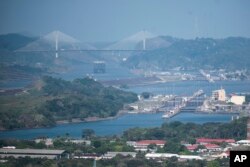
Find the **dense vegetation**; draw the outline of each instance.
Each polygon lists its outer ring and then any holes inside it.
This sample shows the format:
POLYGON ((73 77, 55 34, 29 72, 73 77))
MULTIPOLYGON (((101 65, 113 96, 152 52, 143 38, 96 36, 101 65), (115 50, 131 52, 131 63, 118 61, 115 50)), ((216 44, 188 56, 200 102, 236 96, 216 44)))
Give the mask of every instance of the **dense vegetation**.
MULTIPOLYGON (((194 160, 183 162, 178 162, 176 158, 171 158, 171 159, 160 162, 154 161, 156 160, 148 160, 142 157, 132 158, 133 157, 116 156, 115 158, 108 160, 100 160, 96 161, 96 166, 99 167, 199 167, 203 166, 214 167, 220 167, 229 166, 228 162, 225 162, 225 159, 221 160, 211 161, 208 162, 199 160, 194 160)), ((68 160, 66 159, 55 161, 57 160, 39 159, 34 159, 27 157, 23 158, 15 159, 8 159, 8 162, 1 164, 0 163, 0 167, 17 167, 15 166, 24 167, 78 167, 92 167, 94 162, 94 160, 90 159, 72 159, 68 160)))
MULTIPOLYGON (((144 157, 144 153, 139 152, 135 159, 130 156, 126 156, 118 155, 114 158, 109 160, 100 160, 96 161, 96 166, 99 167, 152 167, 152 166, 157 167, 183 167, 207 166, 211 167, 228 166, 229 164, 228 159, 219 159, 212 161, 207 162, 207 161, 196 160, 192 160, 184 162, 178 161, 176 157, 171 158, 167 160, 160 162, 153 160, 148 160, 144 157)), ((55 139, 53 148, 58 149, 64 149, 68 153, 72 155, 81 155, 81 153, 97 153, 98 156, 109 151, 134 151, 132 147, 126 145, 126 141, 121 138, 116 138, 112 137, 108 138, 104 138, 96 137, 92 138, 92 144, 89 146, 82 144, 74 144, 66 141, 68 137, 60 137, 55 139)), ((31 166, 53 166, 57 167, 60 166, 71 167, 80 166, 89 167, 93 166, 94 159, 69 159, 53 160, 43 159, 37 158, 37 159, 27 157, 23 158, 15 159, 9 157, 7 162, 0 164, 6 167, 18 166, 22 167, 31 166)), ((6 140, 4 141, 0 141, 0 145, 3 146, 9 145, 9 144, 17 146, 17 148, 22 148, 25 146, 31 148, 45 148, 45 145, 41 143, 36 145, 34 142, 22 141, 23 142, 17 141, 6 140)))
POLYGON ((89 78, 81 79, 77 79, 72 82, 45 76, 31 89, 21 94, 14 96, 0 96, 0 125, 1 129, 30 128, 54 125, 56 120, 72 120, 72 118, 79 118, 82 120, 89 117, 99 117, 103 118, 111 116, 115 116, 125 103, 130 103, 137 100, 136 94, 127 92, 110 87, 104 87, 99 83, 89 78))
MULTIPOLYGON (((184 162, 179 162, 176 157, 171 158, 167 160, 160 162, 153 160, 148 160, 144 157, 144 153, 139 152, 135 158, 128 156, 117 155, 115 158, 107 160, 100 160, 96 161, 96 166, 99 167, 153 167, 151 166, 158 167, 183 167, 207 166, 211 167, 228 166, 228 159, 219 159, 212 161, 207 162, 207 161, 196 160, 192 160, 184 162)), ((75 144, 68 142, 66 142, 68 137, 60 137, 55 139, 53 147, 57 149, 64 149, 68 153, 75 155, 81 155, 81 153, 97 153, 98 156, 109 151, 134 151, 132 147, 126 145, 126 143, 124 140, 117 138, 96 138, 92 138, 92 143, 89 147, 83 144, 75 144)), ((0 166, 9 167, 19 166, 21 167, 34 166, 38 167, 43 166, 50 166, 59 167, 63 166, 72 167, 81 166, 88 167, 92 167, 94 160, 92 159, 69 159, 53 160, 43 159, 37 158, 37 159, 26 157, 24 158, 15 159, 13 158, 7 158, 7 162, 0 164, 0 166)), ((47 147, 42 143, 36 144, 34 142, 26 141, 6 140, 4 141, 0 141, 0 146, 13 145, 17 146, 17 148, 24 148, 24 146, 31 148, 43 148, 47 147)))
MULTIPOLYGON (((124 133, 124 135, 120 137, 115 136, 111 137, 96 137, 93 131, 87 129, 83 129, 83 133, 85 138, 88 136, 91 141, 91 145, 79 144, 68 142, 70 135, 66 133, 65 136, 58 137, 54 139, 54 145, 50 148, 57 149, 63 149, 71 155, 80 155, 83 153, 93 153, 100 155, 110 151, 118 151, 122 152, 129 151, 134 151, 134 148, 126 145, 126 140, 155 139, 163 139, 168 141, 162 149, 158 148, 158 152, 163 152, 183 154, 196 154, 186 151, 183 145, 181 145, 180 141, 187 140, 192 143, 195 137, 227 138, 244 139, 246 136, 246 128, 247 118, 242 118, 229 123, 208 123, 203 125, 187 123, 185 124, 178 122, 165 123, 159 128, 144 129, 140 128, 131 129, 124 133)), ((160 162, 155 160, 149 160, 144 157, 145 153, 138 152, 136 158, 133 158, 129 156, 125 156, 117 155, 115 158, 107 160, 96 160, 96 167, 118 167, 116 166, 127 167, 187 167, 203 166, 212 167, 220 167, 229 166, 229 159, 216 159, 211 161, 201 160, 178 161, 176 157, 171 158, 160 162)), ((54 167, 65 166, 69 167, 78 166, 82 166, 89 167, 93 166, 94 159, 63 159, 59 160, 37 159, 32 159, 28 157, 16 159, 9 157, 7 162, 0 164, 0 165, 8 167, 17 166, 23 167, 30 166, 56 166, 54 167)), ((0 147, 10 145, 16 146, 18 148, 46 148, 43 142, 38 144, 32 141, 4 140, 0 140, 0 147)))
POLYGON ((147 69, 150 67, 154 69, 161 69, 165 70, 177 67, 182 67, 187 69, 196 68, 224 68, 229 69, 250 68, 250 39, 246 38, 234 37, 223 39, 199 38, 192 40, 187 40, 179 39, 174 41, 171 45, 164 48, 157 49, 146 52, 139 55, 132 56, 126 61, 126 65, 130 67, 143 68, 147 69))
POLYGON ((128 130, 124 132, 123 136, 126 140, 130 140, 153 139, 163 139, 168 141, 179 142, 185 140, 185 141, 189 141, 191 143, 196 140, 193 140, 198 137, 217 138, 230 138, 238 140, 240 139, 244 139, 246 138, 247 130, 247 118, 243 118, 229 123, 207 123, 203 124, 187 123, 176 122, 164 123, 161 127, 157 128, 148 129, 142 128, 135 128, 128 130))
POLYGON ((0 148, 4 147, 5 146, 14 146, 19 149, 23 149, 27 148, 34 149, 42 149, 46 148, 46 145, 44 143, 40 142, 41 143, 36 143, 35 141, 27 140, 23 140, 11 139, 5 140, 7 139, 0 139, 0 148))

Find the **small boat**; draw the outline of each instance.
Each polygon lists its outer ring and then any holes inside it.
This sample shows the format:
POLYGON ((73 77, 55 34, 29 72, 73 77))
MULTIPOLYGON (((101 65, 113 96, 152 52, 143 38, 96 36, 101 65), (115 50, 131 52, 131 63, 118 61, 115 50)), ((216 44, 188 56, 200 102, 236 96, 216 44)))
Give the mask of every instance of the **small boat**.
POLYGON ((163 117, 161 118, 170 118, 170 114, 165 114, 161 116, 163 117))
POLYGON ((169 118, 177 113, 179 109, 179 107, 175 107, 174 109, 170 110, 164 114, 163 113, 162 118, 169 118))
POLYGON ((173 115, 174 114, 174 110, 170 110, 170 111, 162 115, 162 118, 170 118, 172 114, 173 115))

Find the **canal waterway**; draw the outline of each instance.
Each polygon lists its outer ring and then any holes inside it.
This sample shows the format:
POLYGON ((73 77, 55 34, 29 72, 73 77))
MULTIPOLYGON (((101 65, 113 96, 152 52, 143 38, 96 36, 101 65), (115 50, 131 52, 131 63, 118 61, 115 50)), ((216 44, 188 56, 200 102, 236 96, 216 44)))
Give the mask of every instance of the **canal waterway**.
POLYGON ((64 124, 51 128, 28 129, 22 130, 17 130, 0 132, 0 138, 9 138, 28 139, 32 139, 41 136, 55 137, 59 136, 63 136, 67 133, 72 137, 79 138, 81 137, 81 133, 83 129, 93 129, 97 135, 101 136, 114 135, 120 135, 126 130, 130 128, 139 127, 145 127, 143 128, 152 127, 160 127, 164 122, 179 121, 186 123, 187 122, 191 122, 200 124, 208 122, 227 122, 231 121, 233 114, 197 114, 193 113, 183 112, 169 119, 162 119, 162 113, 150 114, 130 114, 124 115, 116 119, 110 120, 101 121, 93 122, 86 122, 70 124, 64 124))
MULTIPOLYGON (((167 120, 162 119, 162 113, 150 114, 130 114, 124 115, 116 119, 110 120, 101 121, 93 122, 87 122, 68 124, 58 125, 54 127, 50 128, 28 129, 23 130, 3 131, 0 132, 0 138, 9 138, 30 139, 35 138, 41 136, 46 136, 51 137, 64 136, 67 132, 70 136, 80 138, 82 130, 89 128, 94 130, 96 134, 100 136, 113 135, 120 135, 126 130, 130 128, 139 127, 160 127, 164 122, 169 121, 176 121, 187 122, 200 123, 198 124, 209 122, 229 122, 234 114, 199 114, 193 113, 183 112, 167 120)), ((239 93, 250 92, 250 81, 217 81, 214 83, 210 83, 206 81, 180 81, 178 82, 160 83, 148 85, 131 86, 125 91, 131 91, 139 94, 143 92, 149 92, 155 94, 171 94, 187 96, 191 95, 197 90, 201 89, 209 96, 213 90, 219 89, 222 87, 225 89, 227 94, 234 93, 239 93)), ((113 79, 119 76, 124 76, 122 77, 127 78, 127 72, 123 71, 122 75, 115 75, 105 76, 113 79)), ((75 76, 71 74, 67 76, 58 76, 69 80, 79 76, 75 76)), ((102 74, 96 78, 102 79, 102 74)), ((128 76, 133 77, 135 76, 128 76)))
POLYGON ((250 81, 217 81, 213 83, 210 83, 206 81, 177 81, 179 82, 174 82, 160 83, 148 85, 132 86, 128 89, 126 90, 134 92, 139 94, 143 92, 149 92, 155 94, 172 94, 176 95, 189 96, 193 94, 195 92, 200 89, 202 89, 206 95, 210 96, 212 91, 217 89, 224 88, 227 94, 236 93, 241 93, 250 92, 250 81))

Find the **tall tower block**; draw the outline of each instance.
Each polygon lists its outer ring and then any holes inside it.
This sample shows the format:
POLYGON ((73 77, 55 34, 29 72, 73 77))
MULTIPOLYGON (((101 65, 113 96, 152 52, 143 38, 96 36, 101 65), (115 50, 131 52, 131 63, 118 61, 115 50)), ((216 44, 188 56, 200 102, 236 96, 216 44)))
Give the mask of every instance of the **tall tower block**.
POLYGON ((247 127, 247 140, 250 140, 250 117, 248 118, 247 127))

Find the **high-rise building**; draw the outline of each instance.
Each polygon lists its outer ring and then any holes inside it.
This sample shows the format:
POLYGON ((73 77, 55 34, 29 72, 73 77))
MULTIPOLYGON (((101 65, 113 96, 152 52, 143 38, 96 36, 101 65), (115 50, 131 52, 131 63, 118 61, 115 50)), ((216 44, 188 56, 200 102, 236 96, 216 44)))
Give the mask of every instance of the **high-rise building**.
POLYGON ((218 101, 226 101, 226 93, 224 89, 218 89, 220 90, 216 90, 212 92, 212 99, 218 101))

